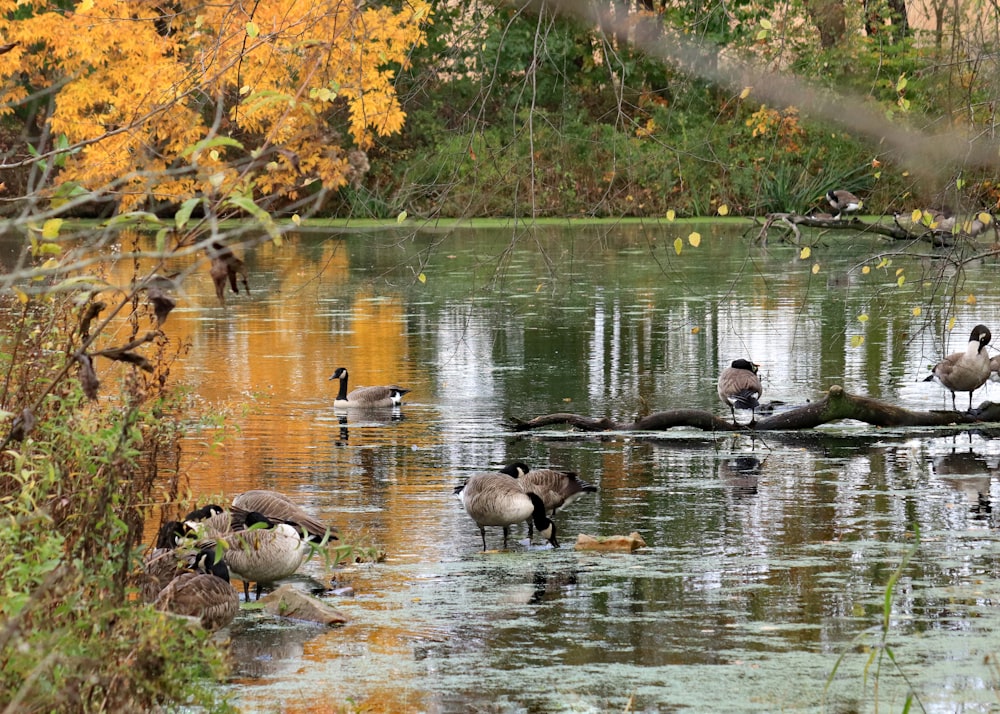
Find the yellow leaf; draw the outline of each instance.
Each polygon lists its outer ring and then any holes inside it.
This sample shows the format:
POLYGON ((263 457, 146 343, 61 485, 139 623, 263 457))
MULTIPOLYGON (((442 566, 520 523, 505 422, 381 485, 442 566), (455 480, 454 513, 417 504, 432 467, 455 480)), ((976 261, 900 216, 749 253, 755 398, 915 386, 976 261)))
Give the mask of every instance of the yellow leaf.
POLYGON ((699 334, 700 332, 700 327, 696 326, 691 329, 691 334, 699 334))
POLYGON ((904 271, 904 268, 898 268, 895 273, 896 276, 900 276, 904 271))
POLYGON ((811 269, 812 274, 818 274, 820 271, 820 265, 819 263, 815 263, 812 267, 812 271, 811 269))
POLYGON ((27 304, 29 299, 27 294, 19 289, 15 287, 11 288, 19 301, 23 304, 27 304))
POLYGON ((63 223, 63 219, 54 218, 48 220, 43 224, 42 233, 42 239, 51 240, 57 238, 60 230, 63 223))
POLYGON ((679 255, 681 254, 683 246, 683 242, 680 237, 679 237, 674 240, 673 245, 676 254, 679 255))
POLYGON ((403 223, 406 219, 408 215, 406 211, 404 211, 406 210, 402 211, 398 214, 396 219, 397 223, 403 223))
POLYGON ((856 348, 860 347, 864 343, 865 339, 863 335, 853 335, 850 341, 851 347, 856 348))
POLYGON ((970 305, 975 305, 977 301, 976 298, 974 294, 969 294, 966 299, 966 303, 970 305))
POLYGON ((760 26, 765 29, 769 30, 772 29, 772 23, 766 18, 764 18, 760 20, 760 26))
POLYGON ((426 283, 427 277, 426 279, 426 275, 422 272, 417 276, 418 280, 422 283, 426 283))
POLYGON ((78 14, 82 14, 90 12, 94 7, 94 0, 83 0, 77 7, 76 11, 78 14))
POLYGON ((906 88, 907 84, 907 80, 905 75, 901 75, 896 84, 896 92, 902 92, 906 88))
POLYGON ((869 319, 868 315, 863 313, 857 317, 857 320, 862 323, 866 323, 869 319))
POLYGON ((911 220, 913 223, 917 223, 921 222, 923 215, 923 211, 920 209, 914 209, 911 214, 911 220))
POLYGON ((669 209, 666 214, 666 219, 670 222, 674 221, 676 217, 676 213, 673 209, 669 209))
POLYGON ((913 316, 918 317, 922 314, 922 308, 919 306, 917 306, 912 309, 912 312, 913 316))
POLYGON ((991 224, 993 219, 991 214, 984 212, 980 212, 977 216, 978 220, 982 223, 987 226, 991 224))
POLYGON ((897 286, 901 288, 905 281, 905 277, 904 275, 900 275, 897 279, 897 286))
POLYGON ((800 259, 804 260, 809 258, 811 254, 811 248, 808 246, 801 248, 800 255, 800 259))
POLYGON ((688 237, 688 241, 691 246, 695 248, 699 246, 701 241, 701 237, 700 233, 696 232, 692 232, 688 237))
POLYGON ((301 225, 301 219, 300 215, 296 213, 291 216, 291 220, 294 225, 299 226, 301 225))
POLYGON ((740 99, 746 99, 752 91, 752 87, 745 87, 740 94, 740 99))
POLYGON ((947 325, 947 329, 950 331, 953 330, 956 324, 956 319, 953 315, 948 321, 947 325))
POLYGON ((246 32, 248 36, 252 38, 256 38, 259 33, 259 29, 255 22, 250 21, 246 23, 246 32))
POLYGON ((729 215, 729 208, 727 204, 721 204, 718 209, 718 215, 723 217, 729 215))
POLYGON ((865 275, 869 274, 871 270, 870 266, 864 265, 866 266, 863 266, 861 271, 863 275, 865 275))

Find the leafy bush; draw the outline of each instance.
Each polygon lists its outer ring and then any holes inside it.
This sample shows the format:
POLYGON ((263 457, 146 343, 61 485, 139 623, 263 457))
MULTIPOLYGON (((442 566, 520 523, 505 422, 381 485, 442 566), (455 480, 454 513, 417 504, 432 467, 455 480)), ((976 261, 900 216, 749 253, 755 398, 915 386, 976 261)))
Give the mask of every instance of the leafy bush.
POLYGON ((0 306, 0 368, 2 372, 0 403, 6 436, 0 458, 0 566, 4 574, 0 604, 0 705, 11 711, 141 711, 187 703, 222 711, 227 707, 209 683, 223 671, 223 655, 204 634, 135 601, 133 582, 138 568, 146 510, 163 488, 177 490, 176 471, 160 472, 170 464, 180 426, 164 386, 168 355, 160 344, 150 374, 130 365, 106 370, 105 383, 117 382, 117 389, 105 388, 96 400, 84 394, 88 375, 76 357, 89 339, 90 300, 78 305, 64 293, 62 297, 7 298, 0 306))

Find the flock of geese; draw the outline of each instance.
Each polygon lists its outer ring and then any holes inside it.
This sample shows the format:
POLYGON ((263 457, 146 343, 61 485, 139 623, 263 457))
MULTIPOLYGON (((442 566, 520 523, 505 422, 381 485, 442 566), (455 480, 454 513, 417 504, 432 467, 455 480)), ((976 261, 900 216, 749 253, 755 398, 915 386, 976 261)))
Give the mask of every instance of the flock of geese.
MULTIPOLYGON (((894 214, 894 221, 900 227, 905 229, 916 226, 917 222, 937 233, 949 233, 958 230, 971 237, 976 237, 988 228, 993 219, 990 213, 978 213, 968 220, 961 221, 951 208, 931 208, 923 210, 918 210, 906 215, 898 212, 894 214)), ((825 196, 827 203, 835 213, 832 217, 833 220, 840 220, 843 214, 856 212, 863 207, 863 201, 849 190, 829 190, 825 196)), ((816 217, 827 217, 827 214, 816 214, 816 217)))
POLYGON ((310 557, 314 549, 338 538, 336 529, 319 521, 281 493, 267 490, 251 490, 236 496, 227 510, 213 503, 188 513, 181 521, 168 520, 160 528, 155 546, 146 554, 141 592, 143 599, 158 609, 195 618, 209 631, 229 625, 239 610, 239 593, 230 581, 230 574, 242 580, 245 600, 249 601, 249 583, 254 582, 258 600, 263 586, 291 575, 310 557))
MULTIPOLYGON (((160 528, 155 546, 146 554, 142 597, 159 609, 196 618, 206 629, 215 630, 229 624, 239 610, 239 593, 230 581, 230 574, 242 580, 245 600, 249 600, 249 584, 256 583, 255 594, 259 600, 263 586, 294 574, 316 548, 338 538, 335 527, 320 522, 281 493, 265 490, 251 490, 236 496, 227 510, 213 503, 190 512, 180 521, 168 520, 160 528)), ((486 527, 502 527, 503 548, 507 548, 511 526, 527 521, 529 544, 535 531, 554 547, 559 547, 554 514, 597 488, 574 473, 547 468, 532 469, 522 462, 514 462, 495 472, 475 473, 453 491, 479 529, 484 552, 487 548, 486 527)), ((966 350, 950 354, 936 364, 926 381, 936 380, 951 392, 953 410, 956 392, 968 392, 970 412, 973 392, 985 384, 992 372, 1000 370, 1000 356, 991 359, 985 350, 991 339, 990 329, 980 324, 973 327, 966 350)), ((756 363, 739 358, 721 372, 716 386, 719 397, 730 409, 735 426, 737 409, 751 411, 751 425, 763 391, 756 363)), ((339 367, 330 378, 341 382, 334 407, 385 408, 399 406, 409 390, 395 385, 370 387, 348 391, 348 371, 339 367)))
MULTIPOLYGON (((985 349, 991 340, 991 332, 985 325, 979 324, 973 328, 965 350, 953 353, 945 357, 933 367, 931 373, 924 381, 936 381, 950 391, 953 410, 957 410, 955 392, 969 392, 969 412, 972 408, 973 392, 983 386, 994 372, 1000 372, 1000 355, 991 358, 985 349)), ((738 359, 722 371, 719 378, 717 388, 720 399, 730 407, 734 425, 737 424, 735 409, 751 410, 751 424, 754 423, 756 409, 762 394, 762 387, 758 374, 758 365, 746 359, 738 359)))

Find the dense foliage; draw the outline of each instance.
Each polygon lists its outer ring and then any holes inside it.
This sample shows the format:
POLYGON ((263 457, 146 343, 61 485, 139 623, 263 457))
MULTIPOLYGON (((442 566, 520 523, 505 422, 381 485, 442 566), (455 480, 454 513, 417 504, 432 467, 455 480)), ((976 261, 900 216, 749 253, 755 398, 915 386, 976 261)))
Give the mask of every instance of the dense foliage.
MULTIPOLYGON (((134 601, 145 522, 153 504, 177 497, 176 442, 181 427, 164 388, 170 357, 168 344, 160 337, 150 354, 149 369, 114 370, 107 361, 91 370, 84 366, 94 345, 106 346, 93 302, 62 295, 23 301, 10 296, 2 304, 3 337, 0 341, 0 409, 7 423, 0 465, 0 562, 4 573, 0 612, 0 704, 7 711, 147 711, 157 706, 188 701, 219 710, 226 705, 206 683, 223 672, 223 654, 199 632, 134 601)), ((140 312, 129 321, 138 330, 140 312)))
POLYGON ((990 149, 954 146, 954 163, 892 149, 832 103, 828 110, 810 114, 794 103, 760 101, 761 89, 719 79, 737 62, 748 61, 774 78, 795 75, 804 87, 853 94, 903 128, 925 131, 957 130, 973 141, 995 133, 1000 13, 980 0, 940 7, 871 0, 862 5, 816 0, 770 8, 747 0, 725 3, 608 2, 600 23, 579 9, 602 5, 555 2, 526 6, 445 0, 374 4, 261 2, 251 7, 189 3, 123 5, 92 0, 61 8, 10 0, 1 6, 0 37, 8 51, 0 71, 6 94, 7 165, 24 170, 6 175, 7 195, 61 200, 83 196, 88 210, 174 209, 193 197, 244 197, 270 210, 348 216, 547 216, 711 214, 722 204, 741 214, 807 209, 831 186, 861 191, 871 212, 906 210, 919 203, 991 209, 1000 194, 984 161, 962 162, 990 149))

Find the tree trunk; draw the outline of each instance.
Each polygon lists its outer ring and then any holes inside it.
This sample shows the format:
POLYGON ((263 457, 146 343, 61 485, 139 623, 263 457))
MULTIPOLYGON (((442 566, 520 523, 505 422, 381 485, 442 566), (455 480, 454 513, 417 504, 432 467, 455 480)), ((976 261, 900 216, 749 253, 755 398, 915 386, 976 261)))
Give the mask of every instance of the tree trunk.
POLYGON ((837 45, 846 33, 846 17, 844 5, 840 0, 806 0, 805 5, 807 12, 820 34, 821 45, 823 49, 828 49, 837 45))
POLYGON ((523 420, 512 418, 512 427, 517 431, 525 431, 548 426, 564 424, 589 432, 612 431, 661 431, 676 427, 686 427, 710 431, 749 431, 753 432, 812 429, 827 423, 848 419, 860 421, 878 427, 925 427, 983 423, 1000 421, 1000 404, 985 402, 971 412, 962 412, 946 410, 912 411, 872 398, 850 394, 838 385, 833 385, 823 399, 761 419, 750 425, 735 425, 730 421, 703 410, 683 408, 657 412, 630 422, 617 423, 607 418, 596 418, 567 413, 556 413, 523 420))

